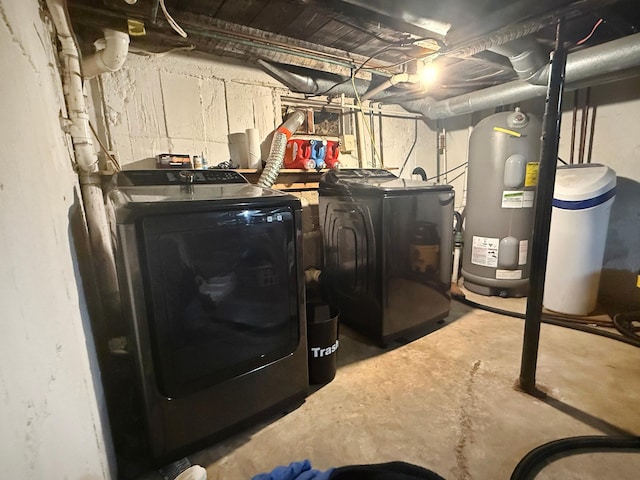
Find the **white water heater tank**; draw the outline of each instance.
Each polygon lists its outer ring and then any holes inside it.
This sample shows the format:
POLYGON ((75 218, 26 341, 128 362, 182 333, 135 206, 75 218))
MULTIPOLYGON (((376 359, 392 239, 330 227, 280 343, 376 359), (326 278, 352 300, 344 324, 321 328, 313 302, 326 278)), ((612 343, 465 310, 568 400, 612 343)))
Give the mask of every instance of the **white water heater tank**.
POLYGON ((557 169, 553 202, 546 275, 543 300, 544 307, 560 313, 576 315, 587 315, 595 309, 606 241, 610 211, 615 198, 616 176, 615 172, 606 166, 595 164, 581 164, 562 167, 557 169))

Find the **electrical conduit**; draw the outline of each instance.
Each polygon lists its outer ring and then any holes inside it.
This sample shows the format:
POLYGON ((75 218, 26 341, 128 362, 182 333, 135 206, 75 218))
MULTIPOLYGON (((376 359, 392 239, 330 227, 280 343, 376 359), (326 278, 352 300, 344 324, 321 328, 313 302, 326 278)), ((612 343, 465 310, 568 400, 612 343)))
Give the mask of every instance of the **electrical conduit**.
POLYGON ((265 167, 257 183, 260 187, 270 188, 275 182, 283 162, 287 143, 292 134, 301 126, 305 118, 305 113, 300 110, 294 110, 283 123, 275 132, 273 138, 269 155, 266 161, 265 167))

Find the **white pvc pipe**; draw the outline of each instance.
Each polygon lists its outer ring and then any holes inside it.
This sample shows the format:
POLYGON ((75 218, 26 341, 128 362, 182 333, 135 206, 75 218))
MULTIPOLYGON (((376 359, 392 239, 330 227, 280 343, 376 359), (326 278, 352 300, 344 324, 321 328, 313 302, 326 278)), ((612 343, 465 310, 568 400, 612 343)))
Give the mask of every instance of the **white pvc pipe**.
POLYGON ((455 247, 454 251, 453 266, 451 282, 454 284, 457 284, 460 261, 460 256, 461 248, 459 247, 455 247))
POLYGON ((47 5, 57 32, 61 47, 63 85, 69 120, 71 121, 69 132, 73 141, 76 161, 80 169, 87 172, 98 172, 97 158, 93 148, 92 134, 89 125, 89 116, 84 94, 79 60, 80 56, 69 26, 65 0, 47 0, 47 5))
POLYGON ((129 35, 126 33, 109 29, 104 29, 104 38, 106 45, 104 49, 98 51, 89 57, 83 60, 82 64, 84 76, 88 79, 107 72, 114 72, 120 69, 126 60, 129 46, 129 35))
POLYGON ((118 290, 114 256, 111 241, 111 235, 107 219, 100 179, 98 172, 97 157, 94 150, 89 121, 89 114, 85 99, 79 59, 80 55, 73 37, 68 19, 65 0, 46 0, 61 46, 63 87, 70 124, 69 132, 74 148, 75 159, 80 171, 79 177, 91 246, 96 266, 96 271, 104 300, 116 295, 118 290))
POLYGON ((370 99, 379 93, 399 83, 416 83, 419 81, 419 77, 417 75, 413 75, 406 73, 402 73, 394 75, 381 84, 377 86, 363 94, 360 100, 363 102, 370 99))

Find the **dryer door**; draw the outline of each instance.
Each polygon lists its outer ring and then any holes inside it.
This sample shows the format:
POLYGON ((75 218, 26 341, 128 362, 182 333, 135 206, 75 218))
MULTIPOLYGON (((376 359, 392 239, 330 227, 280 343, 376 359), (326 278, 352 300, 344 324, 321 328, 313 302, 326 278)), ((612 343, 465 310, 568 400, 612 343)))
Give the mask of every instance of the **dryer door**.
POLYGON ((159 391, 167 397, 179 397, 254 370, 292 353, 298 345, 300 336, 297 287, 295 234, 292 210, 285 207, 242 209, 174 215, 157 215, 143 218, 138 226, 143 245, 143 280, 147 302, 148 322, 156 381, 159 391))

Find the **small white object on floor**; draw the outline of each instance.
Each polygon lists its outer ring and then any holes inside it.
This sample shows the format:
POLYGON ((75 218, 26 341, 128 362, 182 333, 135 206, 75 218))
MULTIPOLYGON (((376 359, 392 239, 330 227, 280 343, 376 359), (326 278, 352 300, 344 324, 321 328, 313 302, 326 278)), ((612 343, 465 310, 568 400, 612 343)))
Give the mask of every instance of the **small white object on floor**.
POLYGON ((207 480, 207 474, 206 469, 199 465, 194 465, 188 468, 175 478, 175 480, 207 480))

